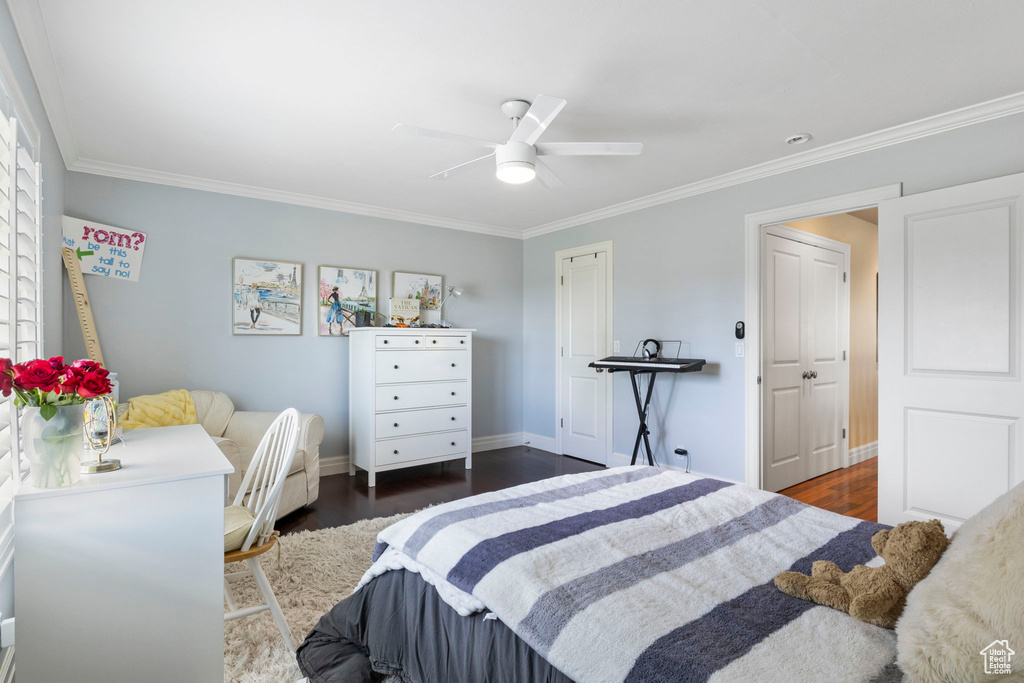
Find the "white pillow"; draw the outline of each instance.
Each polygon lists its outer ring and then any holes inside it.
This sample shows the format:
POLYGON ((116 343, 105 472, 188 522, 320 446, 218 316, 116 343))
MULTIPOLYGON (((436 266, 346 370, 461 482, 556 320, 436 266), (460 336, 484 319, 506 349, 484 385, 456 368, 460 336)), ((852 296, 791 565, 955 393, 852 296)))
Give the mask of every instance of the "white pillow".
POLYGON ((960 526, 938 564, 908 595, 906 607, 896 627, 898 664, 910 681, 947 681, 965 683, 974 681, 1019 680, 1024 677, 1024 486, 1022 482, 960 526), (980 652, 994 642, 1004 640, 1017 655, 1010 660, 1014 676, 993 676, 985 673, 985 656, 980 652))

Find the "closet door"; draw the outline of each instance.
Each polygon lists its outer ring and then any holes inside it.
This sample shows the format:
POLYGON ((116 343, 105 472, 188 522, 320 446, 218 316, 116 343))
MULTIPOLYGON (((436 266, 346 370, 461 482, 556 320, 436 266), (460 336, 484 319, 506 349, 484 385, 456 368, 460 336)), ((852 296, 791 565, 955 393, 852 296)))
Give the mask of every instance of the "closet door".
POLYGON ((806 277, 807 342, 804 366, 811 377, 805 380, 809 399, 804 406, 807 413, 807 470, 805 479, 816 477, 844 466, 847 452, 844 435, 849 395, 847 365, 844 355, 849 317, 845 278, 846 267, 844 254, 814 246, 804 245, 808 251, 804 261, 806 277))
POLYGON ((777 491, 841 467, 846 461, 845 430, 848 406, 848 372, 845 351, 848 335, 848 291, 845 279, 847 254, 769 233, 764 238, 763 285, 764 306, 763 310, 764 330, 762 368, 762 485, 765 490, 777 491))
POLYGON ((809 467, 806 461, 807 447, 804 435, 808 399, 804 364, 806 357, 807 329, 805 269, 806 245, 773 235, 766 235, 764 241, 764 328, 762 371, 762 483, 765 490, 776 491, 806 479, 809 467))

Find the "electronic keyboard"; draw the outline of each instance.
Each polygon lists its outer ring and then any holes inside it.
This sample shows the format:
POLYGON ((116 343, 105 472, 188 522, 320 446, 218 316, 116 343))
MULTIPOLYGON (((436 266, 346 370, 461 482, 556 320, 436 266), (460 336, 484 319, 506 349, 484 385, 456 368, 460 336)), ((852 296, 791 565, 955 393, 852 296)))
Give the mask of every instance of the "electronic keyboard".
POLYGON ((612 371, 617 370, 628 370, 652 372, 666 371, 671 372, 693 372, 701 370, 706 363, 705 359, 659 358, 645 359, 641 357, 631 356, 611 356, 590 363, 589 367, 608 369, 612 371))

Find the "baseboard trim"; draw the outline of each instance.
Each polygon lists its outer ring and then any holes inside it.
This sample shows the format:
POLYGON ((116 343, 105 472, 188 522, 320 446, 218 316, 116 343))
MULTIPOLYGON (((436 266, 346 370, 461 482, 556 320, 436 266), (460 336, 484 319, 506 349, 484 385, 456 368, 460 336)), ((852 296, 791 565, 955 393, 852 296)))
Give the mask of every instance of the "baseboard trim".
POLYGON ((554 453, 556 452, 556 443, 554 438, 525 432, 524 431, 522 443, 536 449, 554 453))
MULTIPOLYGON (((632 458, 632 454, 620 453, 612 453, 612 461, 608 463, 608 467, 628 466, 632 458)), ((735 484, 745 484, 743 482, 718 475, 704 473, 690 469, 688 473, 695 476, 712 478, 735 484)), ((670 463, 661 463, 657 466, 681 472, 686 472, 686 467, 670 463)), ((641 458, 638 457, 638 464, 641 464, 641 458)), ((647 458, 643 458, 644 464, 647 458)))
MULTIPOLYGON (((472 452, 476 453, 522 445, 524 441, 524 436, 522 432, 511 433, 474 438, 472 442, 472 452)), ((349 455, 320 458, 320 477, 348 473, 349 463, 349 455)), ((553 438, 551 441, 553 449, 553 438)))
POLYGON ((321 477, 345 473, 348 474, 349 457, 347 455, 322 458, 319 461, 319 469, 321 477))
POLYGON ((856 464, 872 458, 878 456, 878 442, 875 441, 849 450, 848 459, 848 466, 856 464))
POLYGON ((472 442, 472 449, 473 453, 482 452, 523 445, 523 432, 515 432, 504 434, 474 438, 472 442))

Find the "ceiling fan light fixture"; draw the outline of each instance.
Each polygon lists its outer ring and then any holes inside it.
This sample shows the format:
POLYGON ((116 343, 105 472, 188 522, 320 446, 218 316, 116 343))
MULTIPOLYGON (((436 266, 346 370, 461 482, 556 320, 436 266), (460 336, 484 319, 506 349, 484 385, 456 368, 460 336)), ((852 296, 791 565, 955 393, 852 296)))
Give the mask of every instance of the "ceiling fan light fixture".
POLYGON ((536 150, 532 145, 521 142, 508 142, 497 147, 495 151, 496 163, 496 175, 499 180, 511 184, 522 184, 532 181, 536 176, 536 150))
POLYGON ((509 161, 502 163, 498 163, 496 173, 497 178, 505 183, 514 184, 522 184, 532 181, 536 176, 536 170, 534 165, 524 161, 509 161))

